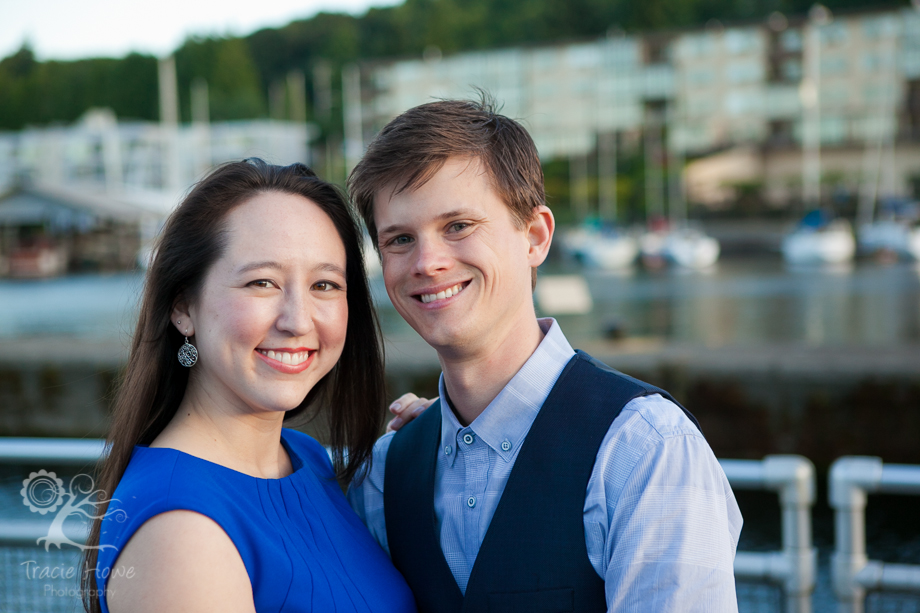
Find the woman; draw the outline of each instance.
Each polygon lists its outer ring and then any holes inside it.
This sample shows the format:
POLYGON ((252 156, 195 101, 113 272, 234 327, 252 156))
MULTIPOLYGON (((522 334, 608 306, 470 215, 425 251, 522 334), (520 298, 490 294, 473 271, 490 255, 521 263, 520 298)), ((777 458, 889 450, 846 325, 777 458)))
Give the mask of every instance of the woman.
POLYGON ((341 194, 302 165, 279 167, 253 160, 221 166, 196 186, 167 222, 148 276, 129 363, 115 403, 110 453, 101 473, 101 488, 113 493, 105 517, 93 524, 84 574, 86 605, 90 611, 414 611, 414 602, 406 584, 346 502, 336 478, 349 481, 368 457, 382 425, 383 377, 377 325, 364 272, 359 232, 341 194), (283 420, 314 406, 326 407, 333 464, 316 440, 281 426, 283 420))

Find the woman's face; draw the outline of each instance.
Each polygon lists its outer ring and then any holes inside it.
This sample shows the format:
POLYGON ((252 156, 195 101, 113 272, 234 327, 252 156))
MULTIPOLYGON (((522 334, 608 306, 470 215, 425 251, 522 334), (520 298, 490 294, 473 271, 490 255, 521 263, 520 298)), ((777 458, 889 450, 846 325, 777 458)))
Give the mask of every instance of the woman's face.
MULTIPOLYGON (((227 244, 223 256, 210 267, 199 295, 188 305, 189 333, 201 356, 191 372, 190 390, 199 401, 245 412, 285 411, 297 407, 316 383, 329 372, 340 357, 346 337, 348 310, 346 298, 346 259, 344 246, 332 221, 315 203, 301 196, 277 192, 263 192, 232 210, 227 217, 227 244)), ((177 326, 184 335, 187 321, 177 326)), ((183 319, 177 309, 172 320, 183 319)))

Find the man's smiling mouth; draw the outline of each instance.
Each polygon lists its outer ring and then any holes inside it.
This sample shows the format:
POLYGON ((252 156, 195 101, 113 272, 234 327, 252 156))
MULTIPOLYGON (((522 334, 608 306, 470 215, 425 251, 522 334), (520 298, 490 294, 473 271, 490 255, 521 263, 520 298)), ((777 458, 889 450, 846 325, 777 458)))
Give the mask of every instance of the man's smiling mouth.
POLYGON ((417 299, 426 304, 434 301, 451 297, 460 293, 467 286, 469 282, 464 282, 458 283, 451 287, 436 293, 422 294, 416 296, 417 299))

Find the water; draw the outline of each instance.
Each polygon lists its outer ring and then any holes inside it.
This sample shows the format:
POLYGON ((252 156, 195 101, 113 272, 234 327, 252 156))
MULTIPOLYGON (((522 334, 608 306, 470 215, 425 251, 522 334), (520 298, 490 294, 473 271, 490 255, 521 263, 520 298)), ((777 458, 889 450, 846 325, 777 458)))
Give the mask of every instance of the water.
POLYGON ((106 275, 83 275, 31 281, 0 280, 0 339, 10 340, 20 337, 64 335, 82 337, 128 337, 133 331, 137 304, 143 283, 143 275, 138 272, 106 275))
MULTIPOLYGON (((720 262, 713 270, 700 273, 669 270, 651 273, 640 270, 624 274, 585 272, 595 307, 591 314, 578 316, 564 315, 559 318, 568 336, 577 341, 615 327, 628 336, 660 338, 673 341, 710 346, 788 342, 799 342, 811 345, 850 345, 877 346, 920 342, 920 264, 905 263, 888 266, 862 262, 847 269, 788 269, 780 260, 763 258, 720 262)), ((0 340, 29 336, 127 337, 131 332, 143 276, 137 272, 113 275, 88 275, 38 281, 0 281, 0 340)), ((391 306, 379 278, 371 282, 387 336, 414 335, 391 306)))
POLYGON ((639 272, 623 275, 590 271, 585 275, 595 304, 595 310, 587 316, 567 317, 561 321, 568 334, 591 336, 601 329, 617 326, 628 336, 650 336, 683 343, 715 346, 794 342, 812 345, 886 345, 920 342, 920 266, 909 262, 888 267, 865 262, 849 268, 818 268, 790 269, 778 260, 764 258, 720 262, 714 270, 701 273, 671 270, 655 273, 639 272))
MULTIPOLYGON (((611 331, 631 337, 651 337, 680 343, 716 346, 800 343, 815 346, 888 346, 920 343, 920 268, 915 264, 878 265, 864 261, 846 269, 788 270, 778 258, 722 261, 714 270, 703 273, 634 271, 626 274, 585 273, 595 306, 588 315, 561 315, 558 319, 574 343, 611 331)), ((23 337, 127 338, 132 329, 143 276, 139 274, 90 275, 33 282, 0 280, 0 343, 11 343, 23 337)), ((920 497, 872 496, 867 513, 867 532, 870 558, 893 562, 920 564, 920 532, 915 525, 920 513, 920 497)), ((31 595, 40 596, 45 584, 29 579, 20 563, 34 558, 49 566, 75 564, 72 552, 45 552, 35 547, 0 548, 0 593, 0 610, 32 610, 22 603, 31 595)), ((740 491, 737 496, 746 520, 738 550, 766 551, 780 548, 779 506, 775 495, 740 491)), ((822 494, 814 510, 814 541, 819 550, 819 576, 813 605, 816 612, 834 611, 828 561, 833 545, 833 518, 822 494)), ((24 479, 35 467, 0 467, 0 519, 35 519, 18 495, 24 479)), ((747 612, 781 610, 781 593, 763 584, 739 584, 740 610, 747 612)), ((372 282, 386 335, 396 338, 415 334, 390 306, 379 278, 372 282)), ((920 598, 874 595, 867 602, 867 611, 920 611, 920 598)), ((72 610, 74 600, 66 595, 46 601, 41 610, 72 610)), ((540 274, 572 272, 558 266, 540 274)))

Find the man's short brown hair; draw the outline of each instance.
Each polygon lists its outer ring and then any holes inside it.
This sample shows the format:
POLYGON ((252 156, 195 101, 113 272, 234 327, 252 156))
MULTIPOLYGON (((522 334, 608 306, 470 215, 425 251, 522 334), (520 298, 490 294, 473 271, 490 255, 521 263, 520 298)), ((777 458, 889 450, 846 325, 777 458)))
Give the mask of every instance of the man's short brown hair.
POLYGON ((377 230, 374 220, 374 199, 382 189, 391 187, 395 194, 421 187, 437 173, 448 159, 453 157, 478 159, 489 174, 494 190, 511 211, 516 225, 522 229, 533 217, 535 208, 545 204, 544 178, 536 146, 527 131, 517 122, 496 112, 494 101, 483 92, 480 100, 442 100, 417 106, 403 113, 388 123, 372 142, 360 163, 353 170, 348 180, 348 189, 373 241, 377 246, 377 230))

